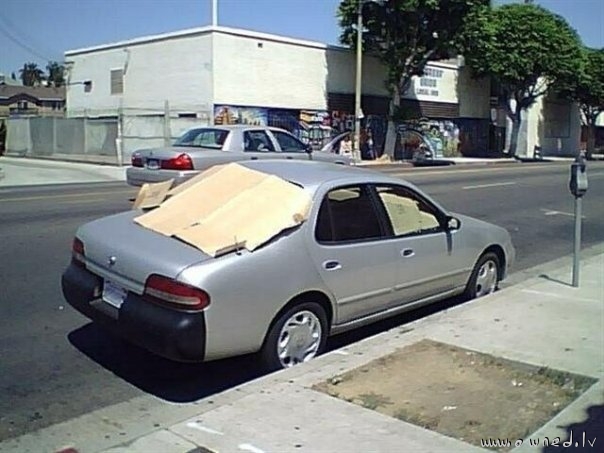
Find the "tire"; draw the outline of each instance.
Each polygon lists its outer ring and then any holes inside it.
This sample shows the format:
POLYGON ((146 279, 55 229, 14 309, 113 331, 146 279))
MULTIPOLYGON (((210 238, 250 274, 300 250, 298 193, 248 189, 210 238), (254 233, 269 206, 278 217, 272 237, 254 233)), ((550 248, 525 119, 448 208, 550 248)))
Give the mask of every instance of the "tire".
POLYGON ((308 302, 293 306, 280 315, 272 325, 266 337, 260 353, 260 358, 264 367, 271 371, 290 367, 313 358, 322 352, 325 346, 327 335, 327 317, 325 311, 318 303, 308 302))
POLYGON ((469 300, 487 295, 497 291, 500 277, 500 261, 498 256, 492 252, 487 252, 481 256, 474 267, 464 293, 464 298, 469 300))

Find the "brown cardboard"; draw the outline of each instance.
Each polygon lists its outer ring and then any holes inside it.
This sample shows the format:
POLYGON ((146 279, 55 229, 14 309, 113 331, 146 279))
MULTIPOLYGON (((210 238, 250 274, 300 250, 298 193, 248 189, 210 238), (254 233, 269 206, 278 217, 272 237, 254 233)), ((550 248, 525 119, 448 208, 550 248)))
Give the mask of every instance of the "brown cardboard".
POLYGON ((252 251, 282 231, 300 224, 308 217, 311 201, 309 196, 303 189, 280 178, 233 163, 218 168, 214 167, 190 181, 184 189, 172 191, 172 196, 161 204, 158 208, 134 219, 138 224, 168 236, 174 236, 198 248, 209 255, 214 256, 242 247, 252 251))
POLYGON ((167 197, 174 180, 170 178, 170 180, 153 184, 147 183, 143 184, 137 195, 136 199, 133 205, 133 209, 150 209, 159 206, 167 197))

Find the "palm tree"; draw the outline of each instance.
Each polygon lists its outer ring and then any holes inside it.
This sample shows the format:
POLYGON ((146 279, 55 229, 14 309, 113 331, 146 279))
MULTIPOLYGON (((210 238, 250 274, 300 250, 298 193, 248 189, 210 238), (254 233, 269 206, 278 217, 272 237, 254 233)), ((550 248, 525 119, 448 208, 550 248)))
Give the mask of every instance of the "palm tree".
POLYGON ((55 87, 59 87, 65 85, 65 80, 64 76, 65 70, 65 66, 55 61, 49 61, 46 67, 48 75, 48 82, 55 87))
POLYGON ((36 63, 28 62, 30 63, 25 63, 22 69, 20 69, 20 77, 22 81, 24 86, 34 86, 39 84, 44 78, 44 72, 40 69, 36 63))

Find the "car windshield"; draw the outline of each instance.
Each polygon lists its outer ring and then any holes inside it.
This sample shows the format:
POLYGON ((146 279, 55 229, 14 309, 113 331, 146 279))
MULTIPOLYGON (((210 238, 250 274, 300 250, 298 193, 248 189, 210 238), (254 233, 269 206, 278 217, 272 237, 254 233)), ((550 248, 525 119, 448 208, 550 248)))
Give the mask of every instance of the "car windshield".
POLYGON ((174 146, 189 147, 201 147, 218 149, 222 148, 229 133, 229 131, 222 129, 200 128, 198 129, 193 129, 188 131, 179 138, 174 144, 174 146))

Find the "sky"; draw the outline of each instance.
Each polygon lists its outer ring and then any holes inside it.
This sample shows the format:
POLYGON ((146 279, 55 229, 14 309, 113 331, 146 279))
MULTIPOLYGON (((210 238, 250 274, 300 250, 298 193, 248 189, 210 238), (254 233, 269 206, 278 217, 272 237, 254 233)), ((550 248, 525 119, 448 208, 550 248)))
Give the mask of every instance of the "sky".
MULTIPOLYGON (((155 34, 209 25, 211 21, 211 0, 1 0, 0 17, 0 72, 9 75, 22 67, 25 62, 34 62, 44 69, 49 60, 64 61, 64 51, 155 34)), ((218 25, 247 29, 333 44, 338 44, 339 28, 335 12, 340 0, 218 0, 218 25)), ((592 47, 604 47, 604 0, 536 0, 536 3, 564 17, 579 33, 585 45, 592 47)), ((508 3, 516 0, 494 0, 498 3, 508 3)))

